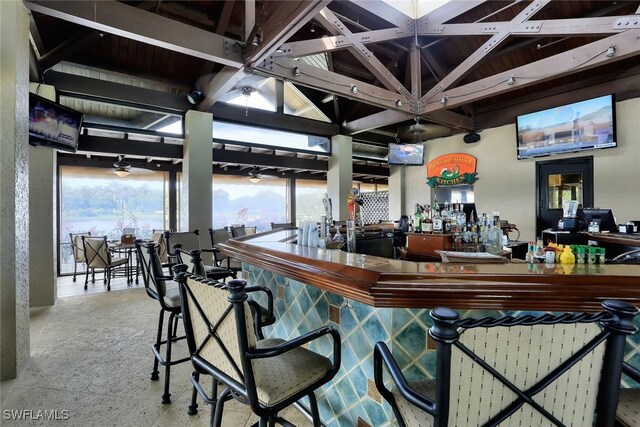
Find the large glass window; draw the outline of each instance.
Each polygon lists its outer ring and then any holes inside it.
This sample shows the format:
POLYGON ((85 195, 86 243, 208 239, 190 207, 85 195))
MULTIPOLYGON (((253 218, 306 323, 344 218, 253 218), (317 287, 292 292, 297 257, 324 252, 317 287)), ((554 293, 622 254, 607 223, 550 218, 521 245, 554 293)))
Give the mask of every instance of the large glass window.
POLYGON ((318 153, 325 153, 329 152, 330 146, 330 142, 329 138, 276 130, 230 123, 215 121, 213 123, 213 138, 219 139, 242 142, 280 148, 318 153))
POLYGON ((165 229, 165 213, 168 173, 134 169, 128 177, 118 177, 109 169, 69 166, 60 166, 60 243, 60 273, 73 272, 73 260, 71 250, 69 233, 91 232, 94 236, 106 236, 110 239, 120 239, 124 228, 133 228, 137 238, 147 239, 151 237, 152 229, 165 229))
POLYGON ((287 194, 288 180, 280 178, 263 175, 258 183, 249 182, 248 176, 214 175, 212 179, 213 203, 213 216, 212 221, 214 229, 237 224, 243 224, 248 227, 255 226, 258 232, 270 230, 272 222, 278 223, 287 222, 287 194))
POLYGON ((320 221, 322 215, 326 215, 322 199, 327 191, 327 185, 326 181, 297 179, 295 188, 296 206, 296 220, 298 223, 304 221, 320 221))

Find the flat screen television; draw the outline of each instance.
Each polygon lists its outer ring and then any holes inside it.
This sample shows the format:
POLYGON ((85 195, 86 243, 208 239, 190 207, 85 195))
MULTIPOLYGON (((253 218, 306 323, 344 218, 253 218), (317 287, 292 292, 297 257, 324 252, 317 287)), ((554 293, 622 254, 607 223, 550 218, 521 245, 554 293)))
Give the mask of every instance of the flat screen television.
POLYGON ((80 132, 84 115, 81 113, 34 94, 29 93, 29 143, 36 146, 42 145, 61 150, 75 152, 77 149, 80 132))
POLYGON ((388 165, 424 165, 424 146, 422 143, 408 144, 393 144, 389 144, 388 165))
POLYGON ((614 96, 612 94, 519 116, 516 118, 517 136, 517 158, 522 159, 588 150, 616 147, 615 104, 614 96))
POLYGON ((582 215, 587 226, 592 222, 598 223, 600 231, 618 232, 618 228, 614 217, 611 209, 587 208, 582 208, 582 215))

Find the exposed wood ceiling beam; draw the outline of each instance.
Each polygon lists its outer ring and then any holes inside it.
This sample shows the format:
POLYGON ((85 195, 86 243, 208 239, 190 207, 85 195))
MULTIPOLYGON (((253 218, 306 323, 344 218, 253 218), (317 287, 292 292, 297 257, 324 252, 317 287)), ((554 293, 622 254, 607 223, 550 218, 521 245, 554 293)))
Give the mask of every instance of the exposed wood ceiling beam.
POLYGON ((231 66, 239 67, 243 64, 242 50, 237 41, 203 30, 115 1, 25 1, 25 6, 31 10, 91 28, 196 57, 231 66))
POLYGON ((75 54, 83 50, 103 38, 104 34, 98 31, 92 30, 85 30, 80 34, 75 34, 65 41, 41 57, 39 62, 40 66, 44 71, 52 67, 58 63, 71 57, 75 54))
POLYGON ((196 87, 204 94, 204 100, 198 104, 198 110, 203 111, 209 111, 214 104, 224 95, 232 89, 238 81, 242 79, 245 76, 244 67, 238 68, 226 66, 213 76, 207 75, 200 78, 196 84, 196 87))
POLYGON ((350 40, 353 45, 349 50, 362 64, 366 66, 385 87, 391 91, 397 92, 405 97, 405 103, 411 99, 411 94, 384 65, 381 61, 377 59, 373 53, 362 44, 355 39, 352 32, 328 9, 323 9, 317 18, 319 23, 328 29, 332 27, 350 40))
POLYGON ((261 62, 270 54, 283 44, 305 24, 317 15, 331 0, 300 0, 296 1, 281 1, 279 7, 263 22, 257 19, 256 24, 250 34, 248 40, 252 40, 254 35, 261 34, 261 42, 257 47, 250 44, 246 45, 246 52, 245 65, 253 67, 261 62))
POLYGON ((385 110, 359 119, 348 122, 344 125, 344 129, 347 135, 353 135, 371 130, 377 128, 393 124, 413 118, 414 116, 408 113, 389 110, 385 110))
POLYGON ((235 0, 228 0, 224 2, 222 11, 218 19, 218 22, 215 30, 216 34, 223 36, 226 33, 233 10, 235 6, 235 0))
MULTIPOLYGON (((418 23, 418 28, 425 27, 438 26, 469 11, 486 2, 486 0, 453 0, 419 18, 418 23)), ((522 0, 512 0, 513 4, 518 3, 522 0)))
POLYGON ((180 113, 190 108, 190 105, 184 96, 147 89, 119 83, 59 72, 52 70, 44 74, 44 83, 55 86, 57 91, 96 98, 102 99, 106 101, 114 101, 159 108, 165 110, 170 110, 180 113))
POLYGON ((377 0, 351 0, 351 3, 381 18, 397 27, 413 26, 413 19, 383 1, 377 0))
POLYGON ((538 0, 531 4, 510 21, 509 26, 505 27, 501 32, 494 35, 486 42, 452 71, 434 87, 423 96, 420 101, 420 111, 424 110, 426 104, 435 97, 445 90, 453 85, 467 74, 471 68, 487 57, 487 55, 507 39, 510 34, 510 30, 531 17, 549 3, 550 0, 538 0))
MULTIPOLYGON (((610 34, 626 31, 628 27, 616 25, 620 19, 633 19, 637 21, 637 17, 632 16, 618 16, 564 19, 536 20, 530 20, 522 23, 510 29, 510 36, 530 36, 534 35, 543 37, 550 36, 582 36, 610 34)), ((469 23, 449 24, 417 32, 421 36, 435 36, 439 37, 462 36, 487 36, 502 33, 510 27, 510 22, 490 22, 486 23, 469 23)))
POLYGON ((342 35, 332 36, 328 36, 316 39, 306 40, 287 43, 282 46, 283 51, 283 55, 294 57, 306 56, 324 52, 329 52, 337 50, 344 49, 354 46, 354 41, 365 45, 409 37, 413 37, 414 33, 413 29, 403 28, 395 28, 391 29, 386 29, 352 33, 351 37, 347 37, 342 35))
POLYGON ((28 14, 30 34, 30 39, 32 43, 36 56, 38 60, 46 53, 45 47, 36 24, 33 15, 29 9, 28 14))
POLYGON ((606 62, 613 63, 634 56, 640 55, 640 30, 636 29, 617 34, 565 52, 502 73, 442 92, 441 96, 446 98, 446 103, 442 104, 439 99, 425 105, 424 113, 450 108, 484 98, 567 75, 573 74, 599 66, 606 62), (615 51, 612 57, 607 56, 608 48, 615 44, 615 51), (513 83, 509 84, 508 79, 513 76, 513 83))
POLYGON ((409 113, 409 102, 404 96, 370 84, 326 70, 321 69, 289 58, 276 58, 265 61, 265 66, 257 68, 259 72, 286 79, 301 85, 336 94, 383 108, 404 111, 409 113), (399 99, 404 103, 401 107, 397 107, 395 102, 399 99), (295 66, 301 74, 296 77, 293 72, 295 66))
POLYGON ((254 28, 256 21, 256 17, 255 0, 244 0, 244 23, 243 40, 247 43, 251 43, 251 40, 249 38, 251 33, 254 28))

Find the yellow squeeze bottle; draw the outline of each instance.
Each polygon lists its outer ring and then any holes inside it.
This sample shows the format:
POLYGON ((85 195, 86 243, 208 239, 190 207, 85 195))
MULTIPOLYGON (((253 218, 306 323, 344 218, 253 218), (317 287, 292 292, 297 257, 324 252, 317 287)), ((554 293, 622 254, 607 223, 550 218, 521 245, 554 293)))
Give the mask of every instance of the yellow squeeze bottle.
POLYGON ((575 256, 572 252, 570 246, 566 245, 568 246, 565 246, 563 251, 561 255, 560 256, 560 263, 563 264, 574 264, 575 262, 575 256))

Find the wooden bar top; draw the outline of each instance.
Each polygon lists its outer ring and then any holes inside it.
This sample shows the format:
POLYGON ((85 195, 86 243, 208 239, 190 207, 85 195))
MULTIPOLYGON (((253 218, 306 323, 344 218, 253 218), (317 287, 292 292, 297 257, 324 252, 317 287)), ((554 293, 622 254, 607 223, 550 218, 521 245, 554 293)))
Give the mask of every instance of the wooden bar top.
POLYGON ((405 261, 290 244, 296 239, 296 230, 275 230, 231 240, 219 246, 223 253, 246 263, 357 301, 376 307, 417 308, 430 308, 445 306, 456 309, 516 310, 539 311, 599 311, 601 302, 606 299, 621 299, 640 306, 640 265, 556 265, 518 263, 498 264, 463 264, 405 261))
POLYGON ((640 233, 633 234, 613 233, 586 233, 587 238, 590 240, 594 240, 599 242, 603 242, 623 245, 627 246, 631 246, 640 247, 640 233))

